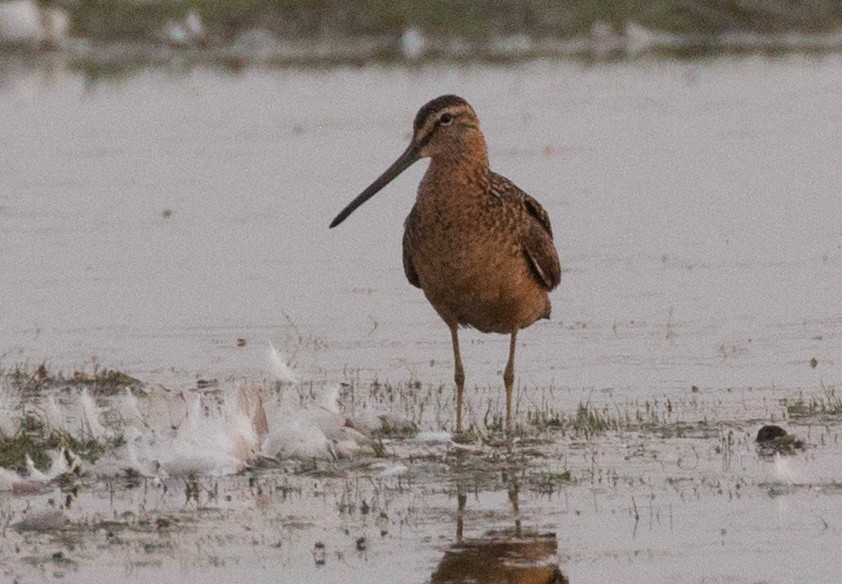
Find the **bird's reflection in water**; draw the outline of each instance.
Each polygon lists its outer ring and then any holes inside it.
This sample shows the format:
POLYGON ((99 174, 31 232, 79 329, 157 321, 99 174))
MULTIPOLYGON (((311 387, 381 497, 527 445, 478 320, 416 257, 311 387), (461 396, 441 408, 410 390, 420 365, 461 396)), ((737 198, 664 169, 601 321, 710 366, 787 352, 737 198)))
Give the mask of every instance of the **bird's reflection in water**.
POLYGON ((431 584, 460 584, 464 583, 503 584, 569 584, 569 580, 563 575, 557 561, 557 541, 554 533, 542 533, 522 527, 519 506, 519 485, 515 471, 503 470, 503 480, 508 484, 508 497, 512 505, 514 526, 506 529, 489 531, 478 537, 463 537, 467 495, 463 481, 457 481, 457 511, 456 542, 447 549, 431 578, 431 584))

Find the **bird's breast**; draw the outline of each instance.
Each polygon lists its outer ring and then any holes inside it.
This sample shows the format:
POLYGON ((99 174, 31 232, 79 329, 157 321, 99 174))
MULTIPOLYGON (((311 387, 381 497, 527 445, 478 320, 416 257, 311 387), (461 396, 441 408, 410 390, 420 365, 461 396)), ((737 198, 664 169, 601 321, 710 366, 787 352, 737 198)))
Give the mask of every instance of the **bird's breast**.
POLYGON ((484 331, 507 332, 526 326, 547 312, 547 294, 534 280, 522 248, 517 230, 508 228, 501 209, 496 209, 493 203, 446 201, 437 205, 420 197, 406 221, 407 255, 417 275, 420 286, 433 306, 446 322, 471 326, 484 331))

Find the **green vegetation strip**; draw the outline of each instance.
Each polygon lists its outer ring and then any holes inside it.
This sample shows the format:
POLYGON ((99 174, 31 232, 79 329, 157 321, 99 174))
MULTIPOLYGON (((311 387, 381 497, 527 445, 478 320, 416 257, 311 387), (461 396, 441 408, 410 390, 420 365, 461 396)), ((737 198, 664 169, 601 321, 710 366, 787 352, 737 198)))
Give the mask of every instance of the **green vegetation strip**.
POLYGON ((494 2, 479 0, 259 0, 183 0, 161 1, 103 0, 76 0, 56 3, 70 13, 72 34, 93 40, 134 41, 154 39, 168 20, 183 19, 190 10, 196 11, 213 39, 232 40, 241 31, 260 28, 290 39, 400 35, 407 27, 414 26, 433 37, 475 38, 515 35, 527 35, 534 38, 567 38, 586 33, 598 22, 619 28, 630 21, 654 30, 693 35, 713 35, 731 32, 773 33, 792 32, 812 33, 833 31, 842 25, 842 2, 791 2, 784 0, 689 0, 645 2, 641 0, 622 2, 575 0, 498 0, 494 2))

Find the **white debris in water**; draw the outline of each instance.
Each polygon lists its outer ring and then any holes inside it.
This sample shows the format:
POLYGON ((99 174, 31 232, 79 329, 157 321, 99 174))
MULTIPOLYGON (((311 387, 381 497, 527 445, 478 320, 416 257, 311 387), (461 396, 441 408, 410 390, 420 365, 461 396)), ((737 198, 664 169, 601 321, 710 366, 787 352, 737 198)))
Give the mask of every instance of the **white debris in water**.
POLYGON ((777 451, 774 456, 774 472, 776 480, 791 485, 797 484, 800 481, 795 470, 792 465, 790 457, 784 456, 777 451))
POLYGON ((172 425, 154 425, 138 411, 133 394, 126 393, 120 397, 115 405, 119 412, 126 444, 116 455, 97 464, 97 471, 104 472, 129 467, 144 476, 202 474, 217 476, 239 472, 260 457, 332 460, 356 455, 371 445, 371 439, 358 430, 349 426, 340 409, 338 387, 331 387, 313 396, 302 391, 270 394, 265 387, 241 386, 220 396, 191 391, 180 392, 173 398, 157 392, 149 397, 169 406, 170 415, 156 417, 172 420, 172 425))
POLYGON ((337 458, 332 443, 321 429, 310 421, 304 418, 291 417, 284 423, 280 424, 270 432, 263 444, 263 452, 285 458, 308 459, 320 459, 331 460, 337 458))
POLYGON ((196 10, 191 9, 188 13, 184 20, 184 26, 193 38, 200 38, 205 36, 205 29, 200 16, 196 10))
POLYGON ((404 30, 400 40, 402 53, 405 58, 412 61, 419 59, 426 51, 428 43, 426 37, 421 29, 416 26, 411 26, 404 30))
POLYGON ((122 423, 125 428, 138 428, 146 425, 141 414, 137 399, 134 395, 129 387, 126 387, 124 391, 117 400, 116 405, 116 409, 122 423))
POLYGON ((409 471, 409 467, 403 464, 398 464, 394 465, 386 466, 376 475, 381 478, 385 478, 405 475, 409 471))
POLYGON ((40 43, 44 37, 44 31, 39 8, 34 0, 12 0, 8 2, 0 3, 0 42, 14 44, 40 43))
POLYGON ((79 397, 79 416, 82 432, 82 437, 99 441, 108 437, 109 433, 103 425, 101 419, 101 412, 95 401, 88 393, 87 388, 83 388, 79 397))
POLYGON ((206 408, 199 392, 181 392, 180 397, 186 404, 186 414, 178 424, 174 434, 164 431, 138 429, 134 443, 138 462, 152 461, 169 475, 184 475, 192 473, 220 476, 241 471, 257 452, 257 436, 251 421, 240 407, 236 396, 224 395, 220 404, 208 403, 206 408))
POLYGON ((12 491, 20 495, 43 493, 52 489, 51 483, 62 474, 76 470, 79 464, 79 459, 76 454, 62 448, 58 450, 48 450, 46 455, 50 457, 50 468, 45 472, 38 469, 29 454, 25 454, 26 475, 22 476, 12 470, 0 467, 0 492, 7 491, 12 491))
POLYGON ((54 46, 62 44, 68 37, 70 22, 67 12, 62 9, 53 7, 41 7, 33 0, 11 0, 0 3, 0 44, 40 46, 44 44, 54 46))
POLYGON ((448 444, 452 442, 452 437, 451 433, 442 431, 438 432, 432 431, 426 431, 420 432, 412 439, 412 442, 422 444, 448 444))
POLYGON ((29 479, 38 482, 47 482, 51 479, 47 475, 36 468, 33 461, 28 453, 25 458, 25 462, 27 469, 29 479))
POLYGON ((528 35, 522 34, 512 35, 496 38, 493 41, 495 51, 502 55, 511 56, 525 55, 534 49, 534 44, 532 40, 528 35))
POLYGON ((357 429, 350 427, 346 418, 341 411, 340 397, 341 385, 327 387, 321 394, 316 394, 308 401, 304 395, 279 397, 278 401, 267 412, 269 432, 262 444, 262 450, 266 455, 303 459, 331 459, 354 456, 366 448, 370 448, 371 439, 357 429))
POLYGON ((331 433, 335 453, 338 458, 352 458, 358 455, 364 450, 371 445, 371 439, 355 429, 347 426, 342 426, 331 433))
POLYGON ((328 412, 335 415, 339 415, 341 410, 340 399, 341 386, 337 384, 327 387, 322 394, 319 406, 328 412))
POLYGON ((45 472, 38 470, 29 454, 25 454, 25 464, 27 468, 27 476, 22 476, 12 470, 0 467, 0 492, 11 491, 18 495, 38 494, 48 492, 55 487, 51 483, 60 475, 76 470, 79 460, 76 454, 62 448, 58 450, 51 450, 46 452, 51 460, 50 468, 45 472))
POLYGON ((17 473, 11 470, 0 467, 0 492, 11 491, 14 487, 16 485, 22 482, 24 480, 17 473))
POLYGON ((297 383, 299 380, 298 376, 288 364, 287 361, 277 349, 270 342, 269 360, 270 372, 280 381, 290 383, 297 383))
MULTIPOLYGON (((332 461, 374 451, 370 431, 365 424, 349 420, 344 413, 341 385, 334 385, 318 390, 308 385, 274 391, 263 385, 242 385, 222 391, 186 390, 175 392, 159 386, 148 386, 136 391, 126 388, 118 395, 96 401, 86 388, 65 402, 71 405, 67 412, 53 391, 34 405, 48 433, 56 432, 80 440, 94 440, 107 447, 116 436, 122 438, 121 445, 113 446, 93 464, 85 464, 86 471, 94 475, 112 476, 130 471, 148 478, 162 478, 192 474, 218 476, 238 473, 260 459, 290 458, 302 460, 318 459, 332 461)), ((4 470, 0 479, 0 490, 11 490, 25 484, 25 492, 40 492, 59 475, 73 470, 80 462, 75 455, 63 450, 48 452, 52 463, 48 471, 37 470, 31 458, 27 456, 27 476, 4 470)), ((3 396, 8 426, 19 424, 23 411, 5 391, 3 396)), ((274 358, 279 363, 285 362, 273 347, 274 358)))
POLYGON ((162 32, 163 39, 173 46, 186 47, 196 46, 205 40, 206 32, 200 16, 195 10, 191 9, 183 20, 179 21, 171 20, 166 23, 162 32))
POLYGON ((68 430, 65 424, 65 419, 56 401, 55 395, 51 393, 47 397, 41 404, 41 409, 42 421, 47 428, 55 433, 67 433, 68 430))
POLYGON ((79 462, 76 454, 65 449, 65 447, 58 450, 49 450, 46 454, 50 458, 51 462, 49 469, 45 472, 38 470, 35 466, 30 456, 27 453, 25 460, 29 480, 39 482, 48 482, 53 480, 63 474, 73 471, 79 462))

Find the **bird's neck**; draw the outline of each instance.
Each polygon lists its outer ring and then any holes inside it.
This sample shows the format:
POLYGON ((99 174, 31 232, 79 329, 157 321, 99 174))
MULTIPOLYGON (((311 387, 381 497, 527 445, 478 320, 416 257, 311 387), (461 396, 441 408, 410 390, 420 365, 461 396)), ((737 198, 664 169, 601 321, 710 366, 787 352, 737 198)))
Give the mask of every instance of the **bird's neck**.
POLYGON ((453 191, 468 192, 484 189, 488 182, 489 172, 489 166, 487 150, 481 135, 476 143, 462 145, 462 147, 438 153, 432 157, 423 181, 431 185, 437 185, 439 192, 443 189, 452 193, 453 191))

